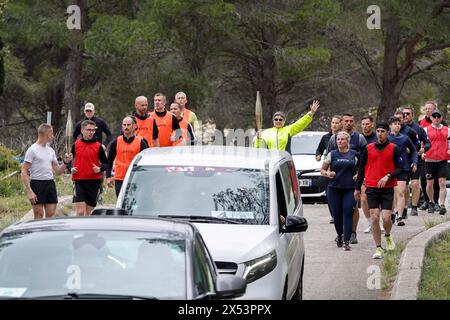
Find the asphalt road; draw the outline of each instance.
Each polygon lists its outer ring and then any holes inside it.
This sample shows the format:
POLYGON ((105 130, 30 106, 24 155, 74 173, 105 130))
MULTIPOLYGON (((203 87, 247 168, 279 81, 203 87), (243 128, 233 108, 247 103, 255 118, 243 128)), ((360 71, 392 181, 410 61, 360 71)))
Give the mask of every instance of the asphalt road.
MULTIPOLYGON (((330 216, 326 204, 305 204, 304 209, 304 216, 308 219, 309 227, 304 236, 305 248, 304 292, 302 297, 306 300, 373 300, 390 298, 380 289, 372 288, 377 282, 373 279, 377 273, 377 267, 382 267, 382 261, 371 259, 375 249, 372 235, 363 233, 363 230, 368 226, 361 209, 357 236, 359 243, 352 245, 352 251, 347 252, 337 247, 334 241, 336 234, 333 224, 329 224, 330 216), (368 278, 371 289, 367 286, 368 278)), ((425 211, 419 211, 419 217, 409 217, 406 221, 406 226, 400 227, 394 225, 392 234, 395 242, 406 241, 423 230, 426 222, 430 217, 426 216, 425 211)), ((434 214, 431 219, 443 219, 438 214, 434 214)), ((382 242, 384 247, 384 240, 382 236, 382 242)))

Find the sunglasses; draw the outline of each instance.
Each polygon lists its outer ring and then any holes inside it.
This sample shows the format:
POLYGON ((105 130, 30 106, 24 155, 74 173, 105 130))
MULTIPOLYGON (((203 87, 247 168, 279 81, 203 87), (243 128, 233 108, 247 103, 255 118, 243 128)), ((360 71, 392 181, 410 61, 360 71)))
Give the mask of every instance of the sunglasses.
POLYGON ((272 120, 277 121, 284 121, 284 119, 280 118, 275 118, 272 120))
POLYGON ((407 116, 405 115, 411 115, 411 112, 403 112, 403 115, 407 116))
POLYGON ((437 118, 441 118, 441 115, 437 114, 436 115, 432 115, 432 117, 437 118))

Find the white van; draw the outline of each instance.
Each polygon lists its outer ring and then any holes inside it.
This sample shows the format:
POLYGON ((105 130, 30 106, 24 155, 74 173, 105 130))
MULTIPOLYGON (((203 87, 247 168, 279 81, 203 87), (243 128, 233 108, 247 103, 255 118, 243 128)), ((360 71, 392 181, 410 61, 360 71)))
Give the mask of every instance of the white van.
POLYGON ((302 299, 304 254, 303 233, 307 228, 307 222, 303 215, 303 208, 294 165, 292 158, 288 153, 254 148, 214 146, 189 146, 185 147, 156 148, 146 149, 136 156, 126 175, 116 207, 124 209, 131 215, 143 215, 190 221, 197 226, 221 274, 235 274, 246 279, 247 289, 243 299, 302 299))

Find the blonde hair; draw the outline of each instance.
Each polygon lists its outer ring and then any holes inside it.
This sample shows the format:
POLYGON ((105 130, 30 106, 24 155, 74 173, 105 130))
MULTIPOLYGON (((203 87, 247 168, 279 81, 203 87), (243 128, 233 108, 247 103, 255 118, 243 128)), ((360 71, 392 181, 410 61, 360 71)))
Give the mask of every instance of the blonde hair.
POLYGON ((350 137, 351 138, 349 133, 345 131, 339 131, 336 135, 336 140, 339 135, 344 135, 346 140, 349 141, 350 141, 350 137))

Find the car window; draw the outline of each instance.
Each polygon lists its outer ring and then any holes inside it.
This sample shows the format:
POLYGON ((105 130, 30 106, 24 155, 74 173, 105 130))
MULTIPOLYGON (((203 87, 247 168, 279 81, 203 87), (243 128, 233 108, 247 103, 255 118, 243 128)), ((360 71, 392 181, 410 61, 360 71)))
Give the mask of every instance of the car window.
POLYGON ((197 296, 208 293, 214 293, 214 282, 215 278, 212 272, 211 265, 206 253, 203 247, 205 243, 201 242, 198 236, 196 236, 194 246, 194 284, 197 296))
POLYGON ((282 178, 284 192, 286 205, 287 215, 292 215, 295 211, 297 204, 298 199, 296 197, 293 184, 292 181, 291 173, 289 167, 288 162, 284 162, 280 167, 281 178, 282 178))
POLYGON ((303 133, 292 137, 291 143, 291 154, 298 154, 315 155, 316 150, 319 145, 322 135, 320 134, 311 134, 303 133))
POLYGON ((279 171, 277 171, 275 175, 276 183, 277 202, 278 206, 278 213, 279 217, 283 216, 282 217, 286 218, 287 214, 287 210, 285 194, 281 175, 279 171))
POLYGON ((122 207, 133 215, 150 215, 154 216, 165 215, 199 216, 229 219, 244 224, 269 224, 269 177, 267 172, 263 170, 223 167, 185 166, 145 166, 137 169, 130 177, 130 181, 127 186, 122 207))
POLYGON ((159 299, 186 299, 186 265, 185 239, 182 235, 144 232, 106 231, 41 231, 1 236, 0 241, 0 296, 21 297, 35 297, 53 295, 63 295, 69 292, 84 293, 129 295, 155 297, 159 299))

